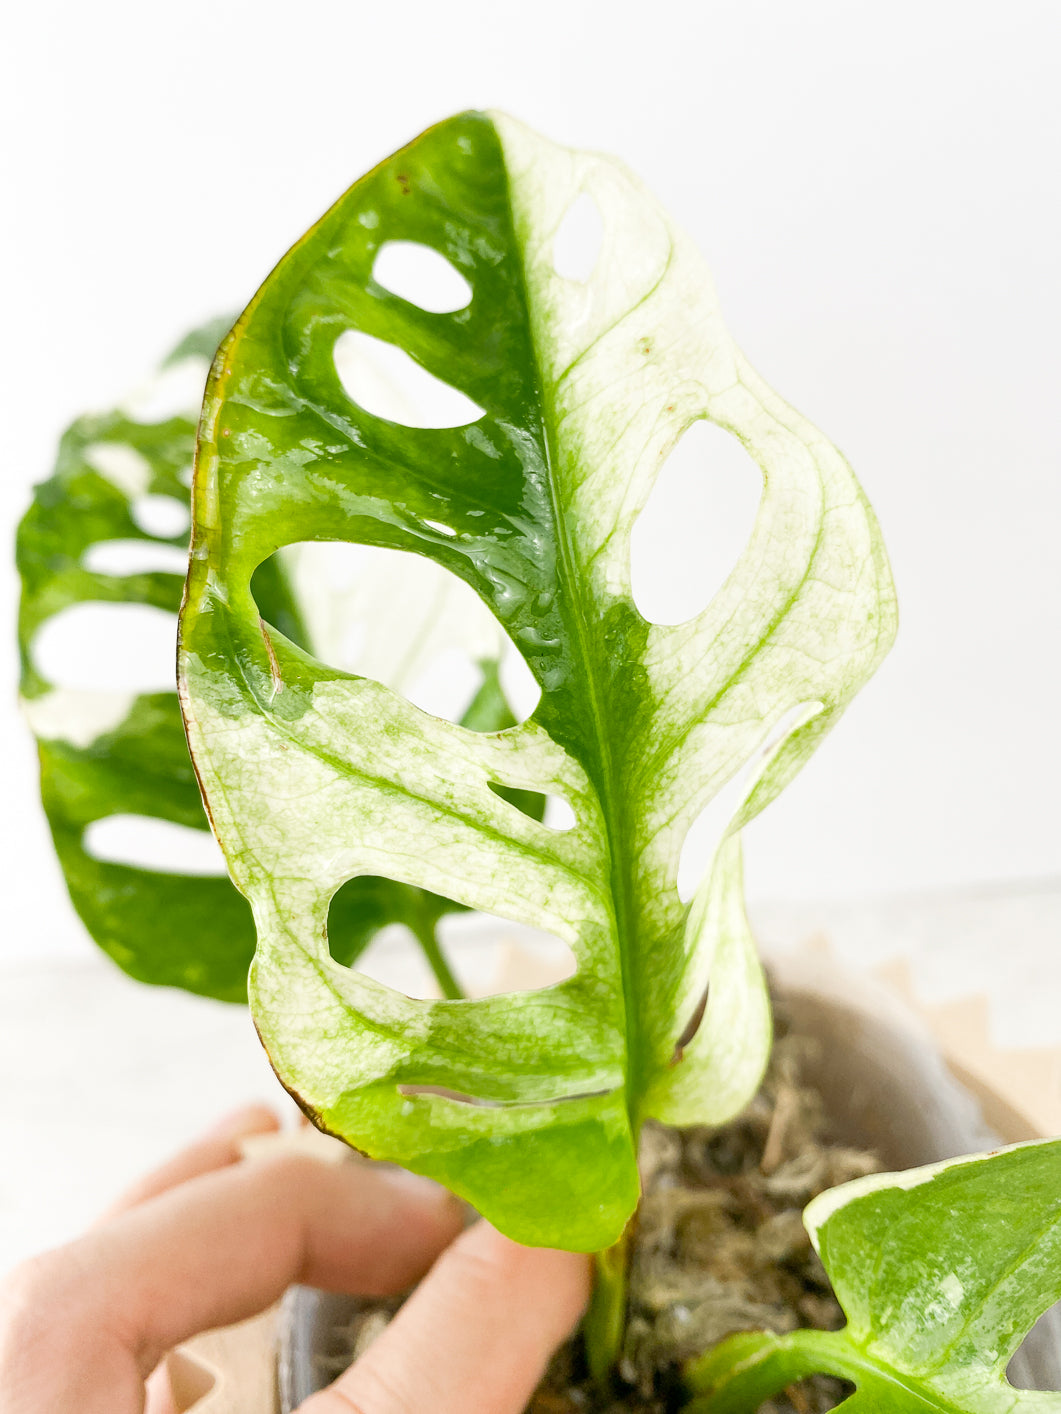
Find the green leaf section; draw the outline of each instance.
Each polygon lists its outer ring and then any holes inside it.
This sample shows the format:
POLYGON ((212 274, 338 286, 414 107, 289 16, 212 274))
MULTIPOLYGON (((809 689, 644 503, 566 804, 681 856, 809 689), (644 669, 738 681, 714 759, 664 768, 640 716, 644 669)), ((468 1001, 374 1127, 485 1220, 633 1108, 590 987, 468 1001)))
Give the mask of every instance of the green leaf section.
POLYGON ((769 1007, 742 906, 739 832, 801 766, 887 648, 895 626, 891 584, 875 521, 843 457, 753 373, 725 331, 702 259, 636 180, 613 160, 558 148, 500 115, 464 114, 431 130, 357 183, 280 263, 222 346, 207 390, 194 493, 193 555, 182 628, 181 691, 196 766, 235 879, 254 905, 259 941, 250 990, 257 1023, 277 1072, 319 1123, 365 1150, 439 1178, 521 1241, 600 1250, 617 1238, 637 1201, 636 1134, 643 1119, 720 1122, 755 1090, 769 1042, 769 1007), (284 544, 334 538, 424 555, 471 586, 518 646, 543 693, 530 721, 484 736, 428 716, 374 680, 333 670, 261 624, 254 569, 284 544), (405 998, 340 966, 328 950, 329 901, 350 878, 378 875, 555 933, 576 952, 576 976, 532 993, 436 1004, 405 998), (764 472, 763 500, 751 541, 717 598, 690 622, 669 628, 644 621, 630 596, 629 534, 665 457, 689 425, 706 417, 739 438, 764 472), (350 329, 393 344, 483 410, 477 420, 450 428, 410 426, 370 414, 348 395, 336 364, 336 341, 350 329), (374 278, 376 255, 388 240, 422 243, 448 259, 473 289, 466 309, 434 314, 400 298, 374 278), (751 761, 750 782, 703 887, 689 907, 676 892, 678 857, 689 827, 727 779, 751 761), (606 233, 598 265, 585 283, 562 278, 553 267, 552 246, 567 210, 583 191, 599 205, 606 233), (576 821, 562 833, 528 817, 507 792, 562 796, 576 821))
MULTIPOLYGON (((143 496, 164 496, 186 506, 195 435, 194 413, 148 424, 117 411, 79 419, 63 435, 54 474, 39 486, 17 532, 17 559, 23 586, 18 626, 23 706, 38 738, 43 804, 72 901, 93 938, 126 971, 140 980, 176 986, 231 1001, 243 1000, 255 934, 250 910, 226 877, 184 876, 98 859, 84 849, 84 833, 92 822, 115 814, 147 816, 202 830, 209 829, 188 754, 175 691, 141 695, 58 687, 44 679, 33 660, 34 637, 50 617, 84 603, 142 604, 173 613, 175 625, 183 587, 180 574, 159 572, 113 575, 89 570, 83 560, 93 546, 111 541, 156 541, 134 519, 134 504, 143 496)), ((276 581, 263 587, 274 602, 284 602, 283 587, 276 581)), ((184 548, 186 535, 160 542, 184 548)))
POLYGON ((1061 1411, 1061 1394, 1017 1390, 1005 1379, 1008 1364, 1035 1322, 1061 1295, 1061 1141, 1053 1139, 892 1175, 873 1175, 825 1193, 808 1207, 804 1219, 849 1322, 840 1332, 799 1331, 783 1336, 754 1332, 731 1337, 690 1368, 687 1383, 696 1394, 688 1414, 754 1414, 761 1402, 808 1374, 831 1373, 853 1381, 857 1391, 839 1408, 883 1414, 1024 1414, 1061 1411))
MULTIPOLYGON (((115 815, 148 817, 203 831, 210 829, 188 752, 176 691, 140 695, 58 687, 44 679, 33 661, 34 639, 49 619, 64 610, 87 603, 138 604, 172 612, 175 631, 184 575, 169 573, 106 574, 85 567, 91 547, 118 541, 158 542, 136 522, 135 505, 143 496, 162 496, 187 506, 196 427, 194 412, 151 424, 117 411, 79 419, 64 433, 53 475, 39 486, 17 532, 17 558, 23 585, 18 627, 23 708, 38 738, 43 804, 72 901, 92 937, 127 973, 145 982, 170 985, 229 1001, 246 1001, 246 980, 256 941, 251 910, 228 878, 152 870, 96 857, 85 848, 85 832, 93 822, 115 815)), ((361 878, 335 901, 333 938, 337 956, 351 964, 383 926, 404 921, 419 939, 446 995, 459 991, 434 937, 438 919, 461 905, 385 879, 361 878)), ((254 574, 255 597, 265 619, 305 646, 310 636, 280 559, 271 559, 254 574)), ((493 660, 481 662, 482 685, 464 719, 477 730, 497 730, 513 723, 493 660)), ((232 319, 220 319, 189 334, 163 363, 211 357, 232 319)), ((522 805, 540 818, 542 798, 528 796, 522 805)), ((188 537, 180 534, 159 543, 185 549, 188 537)))

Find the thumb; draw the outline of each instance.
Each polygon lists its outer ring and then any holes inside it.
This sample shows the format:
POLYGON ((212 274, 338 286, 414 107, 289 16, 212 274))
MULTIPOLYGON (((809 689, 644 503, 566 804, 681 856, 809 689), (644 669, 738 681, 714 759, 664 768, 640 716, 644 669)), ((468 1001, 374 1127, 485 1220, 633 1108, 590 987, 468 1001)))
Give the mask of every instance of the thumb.
POLYGON ((439 1258, 433 1269, 366 1353, 334 1385, 303 1403, 298 1414, 421 1414, 428 1409, 437 1414, 522 1414, 554 1350, 574 1327, 589 1297, 589 1259, 579 1254, 517 1246, 483 1221, 462 1234, 439 1258))

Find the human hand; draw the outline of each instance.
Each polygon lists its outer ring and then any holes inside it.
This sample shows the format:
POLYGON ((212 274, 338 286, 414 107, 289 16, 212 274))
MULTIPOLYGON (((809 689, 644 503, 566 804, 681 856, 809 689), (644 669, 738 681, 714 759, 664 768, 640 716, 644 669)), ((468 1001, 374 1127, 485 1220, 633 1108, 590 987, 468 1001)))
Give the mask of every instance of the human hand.
POLYGON ((481 1221, 463 1233, 460 1208, 444 1190, 405 1173, 366 1165, 332 1165, 293 1155, 240 1162, 242 1138, 278 1128, 274 1115, 255 1108, 242 1112, 143 1181, 93 1230, 75 1242, 23 1264, 0 1286, 0 1411, 4 1414, 143 1414, 172 1414, 173 1407, 159 1362, 168 1350, 199 1332, 247 1318, 269 1306, 294 1281, 375 1297, 399 1291, 429 1273, 389 1326, 344 1376, 300 1407, 304 1414, 521 1414, 554 1348, 572 1329, 588 1298, 588 1263, 576 1254, 518 1247, 481 1221))

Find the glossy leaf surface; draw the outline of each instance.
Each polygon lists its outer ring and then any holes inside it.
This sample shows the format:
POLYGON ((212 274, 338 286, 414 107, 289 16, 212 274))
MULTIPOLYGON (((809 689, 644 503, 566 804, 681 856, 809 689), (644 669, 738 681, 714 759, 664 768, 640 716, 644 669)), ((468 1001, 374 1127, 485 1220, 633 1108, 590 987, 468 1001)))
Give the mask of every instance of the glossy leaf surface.
POLYGON ((886 649, 895 624, 891 585, 875 522, 843 457, 753 374, 725 331, 701 258, 635 179, 611 159, 561 150, 499 115, 466 114, 434 128, 356 184, 281 262, 222 346, 207 393, 195 482, 193 558, 182 631, 182 694, 196 765, 235 878, 252 902, 260 936, 250 989, 257 1022, 277 1071, 319 1123, 367 1151, 440 1178, 521 1241, 600 1249, 617 1237, 637 1200, 636 1130, 647 1115, 677 1123, 725 1119, 755 1090, 769 1041, 768 1003, 742 909, 738 832, 795 773, 886 649), (472 586, 519 648, 542 691, 530 720, 490 736, 427 716, 374 680, 334 671, 262 625, 252 586, 254 569, 284 543, 337 538, 425 555, 472 586), (534 992, 453 1004, 409 1000, 335 964, 326 937, 329 901, 346 879, 378 874, 559 935, 579 960, 574 978, 534 992), (645 622, 629 590, 629 535, 664 456, 700 417, 737 436, 764 472, 764 495, 752 540, 719 595, 697 618, 671 628, 645 622), (356 402, 339 370, 352 334, 386 343, 462 398, 463 421, 383 417, 356 402), (416 242, 447 259, 473 292, 466 306, 441 312, 407 302, 375 280, 376 259, 389 242, 416 242), (759 753, 749 786, 705 883, 689 908, 676 891, 678 856, 688 828, 727 778, 759 753), (552 245, 569 207, 584 192, 599 206, 605 235, 597 262, 585 282, 556 273, 552 245), (563 797, 576 824, 562 833, 531 820, 498 795, 496 787, 563 797))
MULTIPOLYGON (((142 422, 125 410, 78 419, 63 436, 53 476, 39 486, 18 530, 17 555, 23 588, 19 619, 23 707, 39 742, 42 799, 71 899, 93 938, 121 967, 135 977, 233 1001, 245 999, 247 971, 255 944, 251 911, 223 872, 214 877, 153 870, 94 856, 86 847, 85 832, 94 822, 117 814, 147 817, 204 832, 209 830, 188 753, 175 690, 144 693, 55 686, 36 666, 34 641, 50 620, 63 611, 84 604, 146 605, 173 614, 173 635, 184 582, 180 572, 105 573, 90 567, 93 548, 112 544, 174 547, 177 561, 186 560, 188 531, 154 537, 139 524, 134 512, 145 497, 162 498, 178 513, 189 503, 188 481, 195 442, 195 408, 159 422, 142 422)), ((182 359, 198 357, 204 381, 209 354, 194 336, 176 352, 182 359)), ((285 603, 281 585, 262 585, 274 608, 285 603)))
MULTIPOLYGON (((18 530, 17 556, 23 587, 19 619, 22 706, 38 739, 43 803, 71 899, 92 937, 123 969, 141 981, 175 986, 228 1001, 243 1001, 256 938, 251 911, 222 869, 215 877, 188 874, 176 863, 169 869, 152 869, 93 853, 85 834, 95 822, 119 816, 167 823, 205 833, 209 828, 188 752, 175 689, 149 693, 58 686, 43 675, 34 658, 39 633, 62 611, 91 604, 143 605, 172 614, 173 647, 187 559, 187 533, 153 535, 140 524, 138 508, 162 503, 177 515, 188 505, 197 408, 153 423, 124 410, 78 419, 64 435, 53 475, 39 486, 18 530), (140 544, 150 564, 161 547, 180 569, 104 573, 101 552, 135 549, 140 544)), ((392 923, 407 923, 428 951, 441 978, 448 975, 433 935, 438 918, 460 905, 386 879, 362 878, 339 899, 334 915, 333 950, 343 963, 353 963, 379 930, 392 923)), ((259 568, 254 587, 263 617, 306 645, 321 613, 343 616, 325 584, 300 577, 311 611, 300 611, 282 563, 276 559, 259 568)), ((514 721, 498 681, 495 646, 481 664, 482 687, 468 710, 473 726, 494 731, 514 721)), ((189 334, 162 365, 205 379, 209 360, 232 319, 222 319, 189 334)), ((105 651, 97 677, 118 674, 105 651)), ((373 590, 370 586, 356 610, 371 614, 373 590)), ((431 623, 423 624, 422 653, 432 646, 431 623)), ((528 798, 523 807, 541 816, 541 797, 528 798)), ((115 637, 109 654, 118 659, 124 645, 115 637)), ((394 586, 378 585, 375 594, 393 594, 394 586)))
POLYGON ((783 1336, 755 1332, 730 1338, 694 1366, 689 1383, 702 1394, 689 1406, 690 1414, 753 1414, 763 1400, 812 1372, 832 1373, 855 1382, 857 1391, 838 1407, 853 1414, 1024 1414, 1061 1412, 1061 1394, 1016 1390, 1006 1379, 1007 1366, 1035 1322, 1061 1295, 1061 1141, 1049 1140, 891 1175, 872 1175, 823 1194, 806 1209, 805 1221, 849 1322, 840 1332, 799 1331, 783 1336))

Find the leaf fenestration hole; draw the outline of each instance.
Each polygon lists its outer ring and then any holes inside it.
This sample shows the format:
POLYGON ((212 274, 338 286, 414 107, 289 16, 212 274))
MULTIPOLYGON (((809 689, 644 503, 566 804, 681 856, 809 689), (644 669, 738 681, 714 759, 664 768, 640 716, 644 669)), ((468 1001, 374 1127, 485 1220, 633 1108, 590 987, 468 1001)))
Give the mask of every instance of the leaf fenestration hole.
MULTIPOLYGON (((398 1093, 403 1096, 435 1096, 460 1104, 481 1108, 503 1109, 527 1107, 527 1102, 493 1100, 453 1090, 439 1085, 423 1084, 404 1084, 397 1087, 398 1093)), ((530 1107, 576 1102, 598 1098, 610 1094, 610 1090, 602 1089, 570 1094, 529 1102, 530 1107)))
POLYGON ((85 830, 82 843, 86 853, 102 862, 118 863, 156 872, 202 876, 223 876, 227 871, 222 853, 211 832, 159 818, 132 814, 116 814, 91 822, 85 830))
POLYGON ((709 994, 709 987, 705 989, 675 1043, 674 1051, 671 1060, 671 1065, 677 1065, 683 1060, 685 1050, 697 1035, 706 1013, 709 994))
POLYGON ((53 686, 109 692, 150 692, 175 691, 176 615, 153 606, 136 603, 109 603, 91 601, 74 604, 49 618, 39 629, 32 646, 32 658, 42 677, 53 686))
POLYGON ((458 723, 474 708, 469 724, 474 730, 495 731, 531 715, 541 691, 513 642, 469 585, 428 558, 412 552, 333 541, 297 543, 277 552, 285 573, 294 588, 308 632, 310 650, 328 666, 374 679, 396 690, 424 712, 458 723), (513 712, 503 720, 501 698, 488 687, 489 664, 500 661, 501 688, 513 712))
POLYGON ((1039 1317, 1011 1358, 1006 1371, 1006 1379, 1015 1389, 1061 1391, 1061 1303, 1050 1307, 1039 1317))
POLYGON ((373 416, 413 428, 436 429, 463 427, 478 421, 484 414, 483 409, 455 387, 436 377, 396 345, 356 330, 346 330, 337 339, 334 348, 336 370, 344 390, 354 403, 373 416))
POLYGON ((363 877, 346 882, 332 899, 328 917, 328 948, 333 960, 413 999, 436 1000, 441 996, 440 986, 412 930, 405 923, 387 922, 378 917, 372 891, 379 887, 386 888, 391 881, 363 877))
POLYGON ((86 447, 83 454, 86 464, 130 498, 146 494, 152 478, 151 465, 142 454, 129 444, 118 442, 95 442, 86 447))
POLYGON ((423 668, 410 682, 404 694, 413 704, 429 714, 458 723, 471 703, 482 680, 482 675, 475 662, 456 645, 444 649, 426 663, 423 668))
POLYGON ((190 525, 190 507, 186 502, 164 494, 152 494, 139 497, 131 504, 130 513, 135 523, 145 534, 165 540, 171 540, 188 534, 190 525))
POLYGON ((856 1392, 853 1382, 832 1376, 822 1375, 813 1375, 788 1385, 778 1396, 761 1404, 756 1410, 757 1414, 807 1414, 811 1411, 834 1409, 856 1392))
POLYGON ((500 680, 502 690, 517 722, 522 722, 529 718, 537 708, 541 695, 541 688, 523 657, 509 639, 501 659, 500 680))
POLYGON ((465 995, 477 997, 533 990, 572 977, 578 968, 572 949, 558 936, 490 915, 466 910, 448 900, 440 901, 449 911, 437 917, 439 899, 382 877, 362 876, 343 883, 330 901, 327 928, 329 953, 334 960, 411 998, 439 999, 441 989, 422 946, 409 923, 393 920, 403 910, 411 920, 424 908, 432 919, 435 943, 465 995))
POLYGON ((88 747, 100 737, 114 731, 126 720, 136 701, 136 693, 53 688, 38 697, 22 698, 22 711, 34 734, 42 740, 60 740, 82 749, 88 747))
POLYGON ((487 781, 490 790, 529 818, 543 824, 548 828, 558 833, 566 832, 575 826, 576 818, 573 808, 564 797, 553 794, 544 794, 515 787, 510 787, 495 781, 487 781))
POLYGON ((148 382, 131 394, 125 401, 124 410, 131 419, 144 424, 152 424, 181 416, 195 419, 201 406, 211 361, 199 355, 189 355, 163 368, 148 382))
POLYGON ((468 281, 445 256, 427 245, 411 241, 393 240, 385 242, 380 248, 373 264, 372 277, 380 285, 402 299, 430 313, 454 313, 467 307, 472 298, 472 289, 468 281))
POLYGON ((602 216, 598 205, 588 193, 582 192, 574 200, 563 218, 554 238, 552 254, 554 269, 562 278, 584 284, 589 280, 597 264, 603 242, 604 229, 602 216))
POLYGON ((529 991, 552 985, 576 975, 577 959, 569 944, 555 934, 480 912, 449 913, 440 920, 438 931, 443 949, 469 994, 480 997, 529 991))
POLYGON ((677 882, 678 893, 683 902, 689 902, 702 882, 729 825, 749 788, 752 777, 758 772, 764 760, 793 729, 799 721, 810 717, 821 704, 814 702, 802 702, 788 709, 765 729, 759 743, 740 767, 722 786, 693 822, 687 833, 680 852, 677 882))
POLYGON ((726 782, 698 815, 687 832, 680 854, 677 881, 678 893, 683 903, 689 902, 701 884, 746 789, 747 777, 743 768, 726 782))
POLYGON ((182 578, 187 574, 188 555, 185 549, 154 540, 115 539, 95 542, 85 550, 81 562, 84 568, 94 573, 118 577, 152 573, 164 573, 178 575, 182 578))
POLYGON ((577 822, 575 813, 569 802, 563 797, 550 794, 546 798, 545 822, 548 827, 558 832, 565 832, 573 828, 577 822))
POLYGON ((504 1108, 505 1106, 499 1102, 455 1091, 442 1086, 426 1085, 401 1085, 397 1087, 399 1094, 405 1096, 435 1096, 453 1101, 453 1102, 482 1108, 504 1108))
POLYGON ((670 626, 687 621, 704 609, 725 582, 749 540, 762 495, 762 472, 735 436, 713 423, 702 419, 687 429, 661 469, 655 486, 632 531, 630 546, 631 591, 638 610, 647 621, 670 626))

